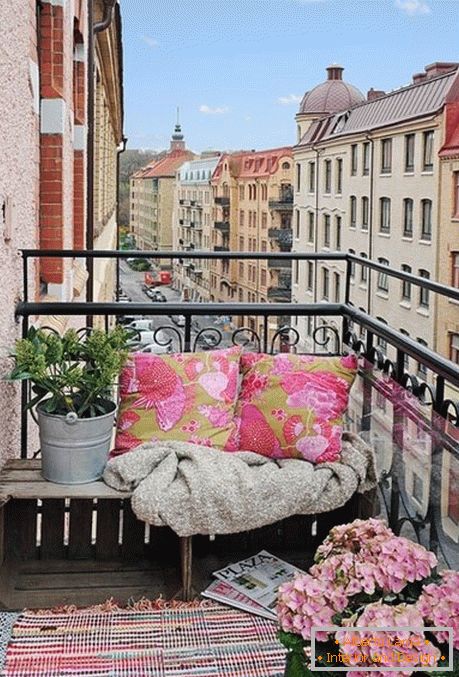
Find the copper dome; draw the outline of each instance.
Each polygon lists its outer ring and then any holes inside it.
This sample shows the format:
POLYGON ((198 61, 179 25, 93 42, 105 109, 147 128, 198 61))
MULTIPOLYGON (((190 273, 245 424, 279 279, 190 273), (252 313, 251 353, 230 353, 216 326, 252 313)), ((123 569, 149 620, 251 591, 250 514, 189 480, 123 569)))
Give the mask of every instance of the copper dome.
POLYGON ((332 65, 327 68, 328 78, 325 82, 321 83, 305 94, 301 102, 300 107, 299 114, 325 114, 332 113, 347 109, 365 100, 364 95, 354 86, 342 80, 343 67, 336 65, 332 65))

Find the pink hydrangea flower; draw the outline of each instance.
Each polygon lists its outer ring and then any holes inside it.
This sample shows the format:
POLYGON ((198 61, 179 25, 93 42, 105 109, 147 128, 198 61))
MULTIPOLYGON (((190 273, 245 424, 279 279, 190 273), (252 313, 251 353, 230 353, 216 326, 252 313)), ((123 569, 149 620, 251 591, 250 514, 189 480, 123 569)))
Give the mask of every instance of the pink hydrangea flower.
MULTIPOLYGON (((434 626, 444 626, 453 628, 453 645, 456 650, 459 650, 459 572, 447 570, 440 573, 442 579, 441 583, 436 584, 434 583, 424 586, 423 591, 417 603, 417 608, 422 615, 426 624, 434 626)), ((445 631, 439 631, 434 634, 440 643, 448 642, 449 637, 449 633, 445 631)))
MULTIPOLYGON (((379 602, 366 605, 361 615, 346 628, 336 633, 336 640, 340 643, 340 654, 347 657, 346 664, 354 667, 400 667, 396 674, 410 676, 413 672, 412 667, 433 667, 437 665, 442 652, 430 642, 426 644, 424 632, 421 630, 424 624, 423 619, 415 605, 401 604, 393 606, 379 602), (386 627, 409 627, 414 630, 376 631, 372 629, 359 630, 359 628, 386 627)), ((369 673, 351 669, 347 674, 351 677, 365 677, 369 673)), ((379 677, 386 677, 388 673, 384 671, 374 671, 369 674, 379 677)))

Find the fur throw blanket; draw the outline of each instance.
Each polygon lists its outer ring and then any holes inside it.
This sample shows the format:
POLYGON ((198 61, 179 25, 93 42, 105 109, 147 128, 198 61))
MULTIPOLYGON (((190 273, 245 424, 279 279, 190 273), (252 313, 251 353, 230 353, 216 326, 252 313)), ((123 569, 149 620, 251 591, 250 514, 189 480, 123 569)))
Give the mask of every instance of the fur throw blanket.
POLYGON ((119 490, 132 492, 132 508, 138 519, 156 526, 168 526, 180 536, 227 534, 258 528, 297 514, 315 514, 333 510, 345 504, 356 491, 363 492, 375 485, 375 475, 372 452, 358 436, 346 432, 343 441, 343 449, 340 462, 314 465, 302 459, 273 460, 251 452, 228 453, 184 442, 170 441, 145 444, 130 452, 109 461, 104 474, 105 483, 119 490))

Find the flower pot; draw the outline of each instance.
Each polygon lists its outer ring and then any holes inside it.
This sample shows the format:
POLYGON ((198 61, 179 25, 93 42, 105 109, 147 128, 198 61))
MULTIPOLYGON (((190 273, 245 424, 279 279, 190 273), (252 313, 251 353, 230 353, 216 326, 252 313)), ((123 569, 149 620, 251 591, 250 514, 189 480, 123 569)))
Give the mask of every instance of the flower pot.
POLYGON ((108 413, 97 417, 80 419, 73 413, 62 415, 49 414, 39 405, 37 409, 42 460, 42 474, 45 479, 60 484, 82 484, 98 480, 102 475, 108 459, 112 436, 115 416, 116 406, 113 402, 107 403, 112 410, 108 413))

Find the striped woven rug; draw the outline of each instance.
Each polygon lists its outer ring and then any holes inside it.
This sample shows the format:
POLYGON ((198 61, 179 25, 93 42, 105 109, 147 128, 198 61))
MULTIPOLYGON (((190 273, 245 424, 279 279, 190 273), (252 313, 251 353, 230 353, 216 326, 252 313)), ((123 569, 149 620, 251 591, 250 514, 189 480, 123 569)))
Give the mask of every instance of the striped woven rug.
POLYGON ((67 675, 82 677, 215 677, 221 675, 228 677, 282 677, 285 664, 285 651, 276 638, 276 624, 261 618, 210 602, 173 605, 149 603, 142 609, 127 610, 103 606, 87 610, 68 609, 51 612, 25 612, 15 617, 11 614, 0 614, 0 622, 5 629, 3 635, 9 635, 2 661, 0 652, 0 676, 5 677, 29 677, 33 676, 60 677, 67 675))

